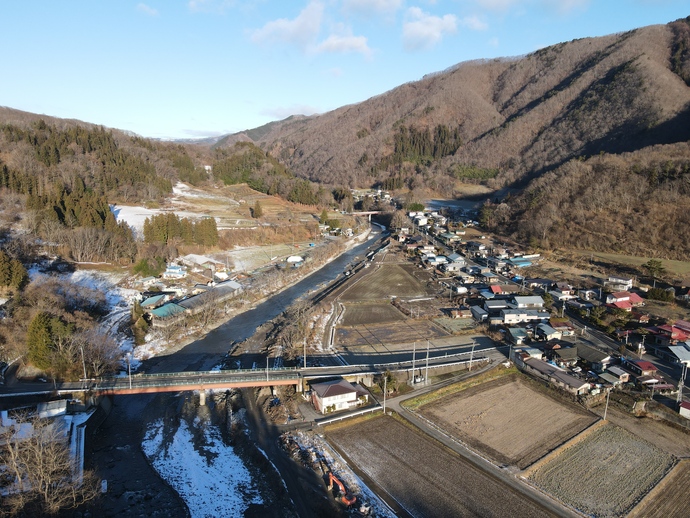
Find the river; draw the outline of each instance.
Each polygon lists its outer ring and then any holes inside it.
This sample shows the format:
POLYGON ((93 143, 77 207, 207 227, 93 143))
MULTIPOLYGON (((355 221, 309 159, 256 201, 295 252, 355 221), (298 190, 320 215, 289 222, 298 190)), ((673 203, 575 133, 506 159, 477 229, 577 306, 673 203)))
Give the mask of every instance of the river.
POLYGON ((346 270, 348 265, 357 257, 364 257, 366 250, 382 237, 381 232, 377 229, 372 232, 367 240, 347 251, 300 281, 260 303, 253 308, 230 319, 206 335, 171 354, 158 356, 147 361, 145 367, 148 372, 177 372, 187 370, 209 370, 217 364, 220 356, 225 354, 233 342, 240 342, 252 336, 258 327, 279 315, 293 303, 320 285, 325 285, 334 280, 346 270))

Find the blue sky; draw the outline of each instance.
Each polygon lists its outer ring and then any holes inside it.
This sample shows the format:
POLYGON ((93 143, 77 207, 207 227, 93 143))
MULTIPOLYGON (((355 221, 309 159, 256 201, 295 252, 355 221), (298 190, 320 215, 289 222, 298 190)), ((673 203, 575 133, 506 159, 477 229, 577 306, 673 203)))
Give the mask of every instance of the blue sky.
POLYGON ((2 51, 0 105, 47 115, 77 119, 136 132, 144 137, 183 138, 218 135, 248 129, 295 114, 321 113, 363 100, 467 60, 522 55, 551 44, 583 37, 605 35, 647 25, 669 22, 690 15, 689 0, 180 0, 71 0, 23 0, 0 2, 0 47, 2 51))

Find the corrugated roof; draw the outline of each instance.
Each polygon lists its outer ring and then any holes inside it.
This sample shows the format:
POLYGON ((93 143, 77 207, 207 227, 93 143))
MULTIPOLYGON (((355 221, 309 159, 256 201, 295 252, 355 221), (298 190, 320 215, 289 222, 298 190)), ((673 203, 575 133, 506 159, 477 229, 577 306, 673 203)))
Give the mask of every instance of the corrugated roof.
POLYGON ((165 298, 165 295, 157 295, 148 298, 143 301, 142 300, 141 306, 142 308, 151 307, 155 306, 165 298))
POLYGON ((169 303, 162 306, 151 311, 150 314, 158 318, 168 318, 179 314, 184 312, 186 310, 184 308, 174 303, 169 303))

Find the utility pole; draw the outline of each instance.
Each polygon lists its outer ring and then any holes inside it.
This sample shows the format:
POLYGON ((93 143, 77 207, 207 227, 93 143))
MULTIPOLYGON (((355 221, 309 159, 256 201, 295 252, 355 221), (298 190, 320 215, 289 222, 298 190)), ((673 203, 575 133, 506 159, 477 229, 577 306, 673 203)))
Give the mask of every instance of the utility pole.
POLYGON ((85 385, 87 380, 87 376, 85 363, 85 359, 84 354, 83 345, 80 345, 81 356, 82 360, 83 369, 83 373, 84 387, 85 385))
POLYGON ((603 416, 603 420, 606 421, 607 411, 609 402, 610 390, 607 390, 607 393, 605 411, 603 416))
POLYGON ((269 374, 268 370, 269 366, 269 357, 267 353, 266 362, 266 380, 268 383, 269 379, 269 374))
POLYGON ((416 340, 413 344, 413 350, 412 367, 413 385, 415 382, 415 366, 416 346, 416 340))
POLYGON ((687 372, 688 364, 687 362, 682 362, 682 370, 681 375, 679 381, 678 389, 677 402, 679 405, 683 400, 684 381, 687 372))
POLYGON ((127 353, 128 369, 129 385, 129 389, 132 389, 132 385, 131 366, 131 352, 129 353, 127 353))
POLYGON ((426 360, 425 379, 426 383, 428 383, 428 372, 429 352, 429 348, 430 344, 428 339, 427 342, 427 349, 426 360))
POLYGON ((387 383, 387 376, 384 372, 384 385, 383 404, 383 410, 384 416, 386 413, 386 403, 387 383))
POLYGON ((472 365, 473 361, 473 357, 474 351, 476 344, 477 343, 473 341, 472 347, 470 360, 468 372, 471 372, 472 365))

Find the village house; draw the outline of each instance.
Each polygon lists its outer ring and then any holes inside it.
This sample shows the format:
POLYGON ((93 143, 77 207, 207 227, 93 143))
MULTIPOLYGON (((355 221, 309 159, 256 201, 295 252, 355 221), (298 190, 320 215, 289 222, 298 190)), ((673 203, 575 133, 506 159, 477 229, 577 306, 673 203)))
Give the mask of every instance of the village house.
POLYGON ((633 306, 635 307, 644 305, 644 300, 639 295, 625 291, 621 291, 608 294, 606 297, 606 303, 620 309, 625 309, 629 312, 633 306))
POLYGON ((324 414, 337 411, 350 409, 367 402, 369 394, 364 388, 354 385, 343 379, 313 384, 311 386, 311 391, 312 403, 317 411, 324 414))
POLYGON ((536 376, 546 379, 555 385, 574 395, 580 395, 587 394, 590 389, 590 384, 566 373, 563 369, 538 359, 529 357, 523 361, 523 370, 536 376))
POLYGON ((603 282, 605 286, 613 291, 630 291, 633 287, 633 279, 624 277, 613 276, 609 276, 607 281, 603 282))
POLYGON ((540 296, 513 296, 513 306, 517 309, 532 309, 543 308, 544 304, 544 299, 540 296))
POLYGON ((600 373, 606 370, 612 359, 610 355, 586 344, 578 344, 577 349, 578 356, 587 370, 591 370, 596 373, 600 373))
POLYGON ((173 264, 167 265, 166 269, 161 276, 165 279, 179 279, 183 278, 187 276, 187 272, 185 267, 180 265, 173 264))
POLYGON ((614 365, 607 368, 605 371, 614 376, 618 379, 620 383, 627 383, 630 379, 630 373, 625 370, 619 366, 614 365))
POLYGON ((688 419, 690 419, 690 402, 686 402, 684 401, 680 403, 679 412, 680 415, 688 419))
POLYGON ((544 323, 539 323, 541 324, 537 324, 535 332, 537 340, 538 339, 547 341, 562 338, 562 333, 556 330, 548 324, 544 323))
POLYGON ((529 279, 524 279, 523 283, 525 287, 531 290, 540 290, 544 292, 549 291, 554 284, 554 281, 549 279, 541 278, 533 278, 529 279))
POLYGON ((560 348, 553 351, 552 359, 560 368, 572 367, 576 365, 579 359, 578 355, 578 351, 577 347, 567 347, 565 348, 560 348))

